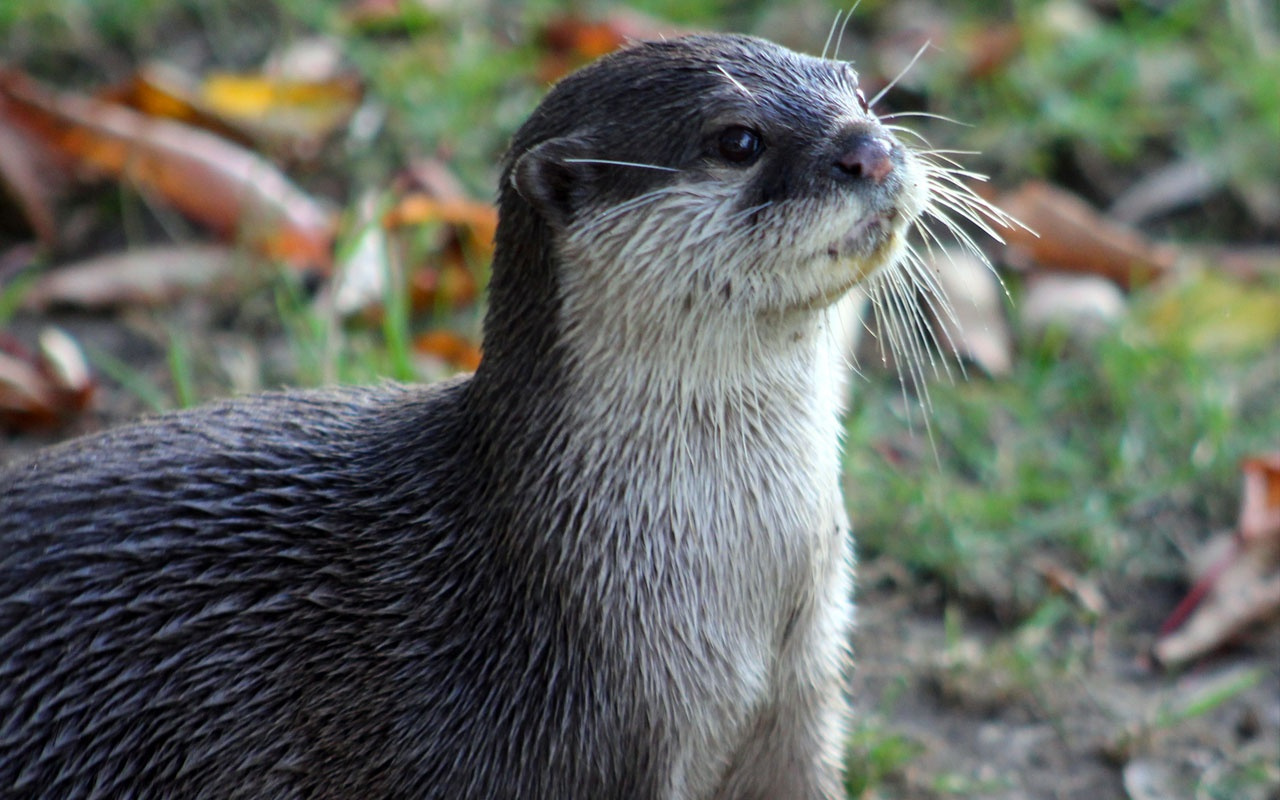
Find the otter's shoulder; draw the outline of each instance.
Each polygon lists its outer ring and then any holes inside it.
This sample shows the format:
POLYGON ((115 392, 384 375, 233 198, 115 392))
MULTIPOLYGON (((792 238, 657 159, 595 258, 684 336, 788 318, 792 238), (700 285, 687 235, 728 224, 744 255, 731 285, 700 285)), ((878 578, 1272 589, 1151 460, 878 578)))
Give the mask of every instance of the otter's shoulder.
POLYGON ((426 465, 443 458, 468 376, 429 386, 385 385, 276 392, 163 414, 62 444, 0 469, 0 545, 70 527, 92 529, 98 536, 111 529, 161 524, 166 517, 184 525, 200 522, 202 504, 210 508, 209 518, 230 513, 229 504, 266 504, 289 497, 318 499, 329 488, 375 484, 397 452, 410 451, 426 465))

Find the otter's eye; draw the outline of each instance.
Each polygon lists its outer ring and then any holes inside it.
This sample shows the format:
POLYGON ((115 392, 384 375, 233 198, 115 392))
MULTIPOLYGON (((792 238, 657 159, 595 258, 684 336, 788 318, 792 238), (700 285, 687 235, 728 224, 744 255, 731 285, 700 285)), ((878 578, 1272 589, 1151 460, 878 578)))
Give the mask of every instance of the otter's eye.
POLYGON ((763 149, 763 140, 759 133, 746 127, 738 126, 732 126, 725 129, 719 136, 718 145, 720 155, 728 162, 739 165, 746 165, 752 162, 760 153, 763 149))
POLYGON ((861 109, 865 113, 870 113, 870 107, 861 89, 857 89, 856 92, 856 97, 861 109))

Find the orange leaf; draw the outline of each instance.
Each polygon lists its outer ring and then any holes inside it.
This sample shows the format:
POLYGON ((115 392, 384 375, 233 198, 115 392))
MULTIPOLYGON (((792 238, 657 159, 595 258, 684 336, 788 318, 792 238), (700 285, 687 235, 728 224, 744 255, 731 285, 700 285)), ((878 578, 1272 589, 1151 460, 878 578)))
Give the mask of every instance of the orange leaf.
POLYGON ((295 186, 270 163, 251 152, 205 132, 172 121, 152 119, 125 107, 73 95, 54 93, 16 72, 0 72, 0 96, 6 105, 6 117, 24 131, 41 139, 76 164, 127 180, 160 197, 225 238, 244 241, 267 254, 300 266, 329 268, 335 216, 295 186))
POLYGON ((384 217, 384 226, 393 228, 437 222, 457 226, 468 232, 470 244, 479 255, 491 257, 497 224, 497 211, 492 205, 463 199, 440 200, 420 193, 413 193, 404 197, 384 217))
POLYGON ((454 333, 443 330, 433 330, 419 335, 415 338, 414 347, 419 352, 439 358, 458 368, 468 371, 476 370, 481 360, 481 351, 474 344, 454 333))
POLYGON ((1244 479, 1238 529, 1232 534, 1213 538, 1205 548, 1206 569, 1162 626, 1154 651, 1156 658, 1165 665, 1179 664, 1209 651, 1256 623, 1280 614, 1280 453, 1245 459, 1242 465, 1244 479))
POLYGON ((538 70, 539 76, 547 82, 555 81, 580 65, 620 48, 629 40, 654 39, 681 34, 680 30, 635 12, 618 11, 601 21, 588 21, 576 16, 565 16, 547 23, 541 35, 548 51, 538 70))
POLYGON ((1032 181, 1001 198, 998 205, 1026 226, 1009 228, 1004 234, 1014 254, 1022 253, 1039 267, 1102 275, 1127 288, 1146 283, 1169 270, 1176 259, 1176 253, 1168 248, 1154 245, 1134 229, 1112 222, 1075 195, 1043 182, 1032 181))
POLYGON ((479 287, 472 273, 457 261, 448 261, 442 267, 418 269, 413 272, 410 278, 411 306, 414 310, 431 309, 443 305, 449 308, 461 308, 473 304, 479 293, 479 287))
POLYGON ((17 203, 25 220, 43 243, 52 244, 56 237, 55 213, 50 188, 56 186, 57 173, 41 161, 50 161, 48 152, 41 143, 8 126, 5 121, 7 106, 0 97, 0 192, 6 191, 17 203))
POLYGON ((347 121, 358 107, 362 97, 362 89, 358 82, 350 78, 336 77, 325 80, 297 80, 261 75, 214 74, 207 77, 200 88, 199 105, 219 118, 267 138, 277 140, 287 139, 313 148, 347 121))
POLYGON ((1271 539, 1280 547, 1280 452, 1247 459, 1242 463, 1244 482, 1238 528, 1241 538, 1248 542, 1256 542, 1271 539))

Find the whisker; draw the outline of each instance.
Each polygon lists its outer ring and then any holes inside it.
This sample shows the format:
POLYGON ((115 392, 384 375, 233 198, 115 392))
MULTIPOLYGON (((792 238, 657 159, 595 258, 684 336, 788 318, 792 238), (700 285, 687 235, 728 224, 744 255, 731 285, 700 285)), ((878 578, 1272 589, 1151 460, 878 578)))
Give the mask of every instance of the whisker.
POLYGON ((900 111, 878 117, 881 121, 890 120, 907 117, 928 118, 946 122, 966 127, 976 127, 973 125, 947 116, 929 112, 917 111, 900 111))
POLYGON ((821 58, 825 60, 835 53, 830 53, 830 48, 837 29, 840 23, 843 11, 838 9, 834 20, 830 29, 825 43, 821 53, 821 58))
POLYGON ((774 201, 770 200, 763 203, 756 205, 735 213, 729 216, 726 221, 733 223, 737 222, 741 219, 752 215, 760 211, 773 205, 774 201))
MULTIPOLYGON (((888 130, 892 131, 896 133, 909 135, 917 139, 928 147, 932 147, 931 143, 924 135, 919 132, 901 125, 888 124, 883 126, 888 130)), ((929 152, 927 151, 913 151, 916 152, 929 152)))
MULTIPOLYGON (((938 192, 930 203, 930 208, 926 209, 925 213, 943 221, 949 220, 952 224, 959 226, 949 215, 937 208, 939 205, 956 213, 980 229, 989 236, 1001 243, 1006 242, 986 220, 974 212, 973 208, 946 192, 938 192)), ((947 228, 955 232, 951 224, 947 228)), ((972 249, 981 250, 974 245, 972 249)))
POLYGON ((751 92, 724 68, 723 65, 717 64, 717 70, 726 78, 749 99, 755 99, 751 92))
POLYGON ((853 6, 848 12, 838 34, 833 55, 838 55, 842 42, 845 33, 854 13, 860 4, 861 0, 856 0, 853 6))
POLYGON ((600 164, 631 167, 649 169, 670 172, 679 172, 680 170, 676 168, 658 165, 603 159, 577 158, 568 158, 563 160, 567 163, 583 163, 600 164))
POLYGON ((874 107, 907 73, 917 62, 923 54, 931 45, 931 41, 926 41, 920 48, 905 67, 884 87, 868 102, 868 107, 874 107))

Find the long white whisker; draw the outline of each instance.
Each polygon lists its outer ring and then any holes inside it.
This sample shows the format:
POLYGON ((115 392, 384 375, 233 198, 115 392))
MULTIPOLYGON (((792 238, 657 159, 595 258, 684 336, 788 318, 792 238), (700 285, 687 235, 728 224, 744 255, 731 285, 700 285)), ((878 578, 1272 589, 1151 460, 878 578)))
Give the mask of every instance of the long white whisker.
POLYGON ((752 215, 760 211, 773 205, 774 201, 770 200, 763 203, 744 209, 729 216, 726 221, 736 223, 741 219, 752 215))
POLYGON ((923 54, 931 45, 931 41, 926 41, 902 70, 868 102, 868 107, 874 107, 907 73, 917 62, 923 54))
POLYGON ((966 127, 976 127, 971 124, 943 115, 930 112, 918 111, 900 111, 878 117, 881 121, 892 120, 907 117, 925 118, 934 119, 941 121, 966 127))
POLYGON ((717 70, 726 78, 749 99, 755 99, 751 92, 724 68, 723 65, 717 64, 717 70))
POLYGON ((830 48, 838 26, 839 26, 843 11, 838 9, 829 32, 821 54, 822 59, 828 59, 834 53, 830 53, 830 48))
POLYGON ((577 158, 566 158, 564 162, 571 163, 583 163, 600 164, 640 168, 671 172, 679 172, 680 170, 676 168, 658 165, 603 159, 577 158))
POLYGON ((892 131, 896 133, 909 135, 917 139, 928 147, 932 146, 928 139, 922 134, 914 130, 903 126, 890 124, 883 126, 888 130, 892 131))
POLYGON ((843 37, 851 20, 854 13, 860 4, 861 0, 856 0, 853 6, 846 15, 838 36, 836 41, 834 55, 838 55, 842 43, 843 37))

